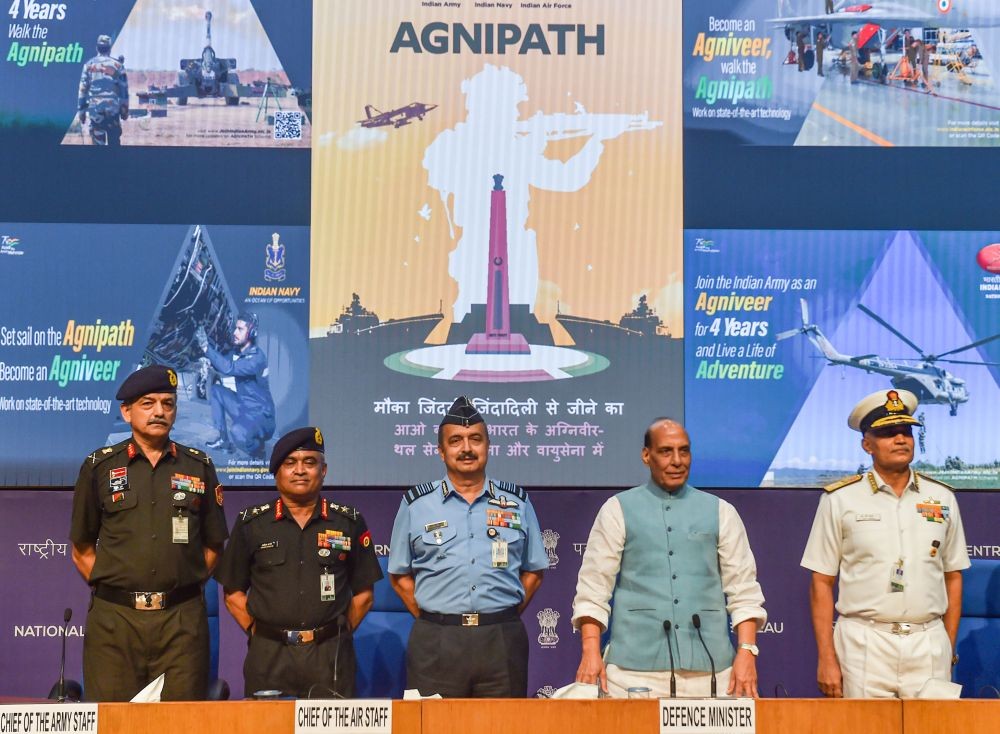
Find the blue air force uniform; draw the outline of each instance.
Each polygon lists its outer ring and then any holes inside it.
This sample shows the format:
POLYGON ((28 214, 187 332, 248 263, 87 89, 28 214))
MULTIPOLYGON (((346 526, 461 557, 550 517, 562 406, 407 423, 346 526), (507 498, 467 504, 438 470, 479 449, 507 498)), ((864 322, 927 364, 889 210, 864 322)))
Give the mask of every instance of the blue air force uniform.
POLYGON ((526 596, 519 575, 524 571, 539 571, 549 567, 537 519, 526 492, 515 485, 487 477, 482 494, 470 504, 445 479, 414 487, 405 494, 394 523, 388 572, 414 576, 415 598, 421 612, 411 634, 407 655, 408 686, 428 695, 436 692, 446 696, 526 696, 527 683, 527 636, 517 609, 526 596), (497 549, 505 544, 507 560, 497 560, 497 549))

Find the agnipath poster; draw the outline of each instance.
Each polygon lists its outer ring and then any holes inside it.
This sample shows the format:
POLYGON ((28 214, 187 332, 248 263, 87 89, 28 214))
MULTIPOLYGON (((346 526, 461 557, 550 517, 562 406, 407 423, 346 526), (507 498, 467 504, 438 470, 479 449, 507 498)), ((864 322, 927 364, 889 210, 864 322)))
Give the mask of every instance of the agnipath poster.
POLYGON ((314 20, 316 103, 313 161, 313 296, 310 312, 311 387, 310 417, 330 434, 332 474, 346 484, 403 484, 439 472, 435 431, 444 411, 458 394, 475 399, 491 428, 491 471, 529 485, 622 484, 637 475, 643 430, 652 417, 683 414, 681 366, 684 328, 682 303, 680 74, 675 58, 680 36, 679 2, 441 3, 396 0, 376 5, 362 1, 318 4, 314 20))

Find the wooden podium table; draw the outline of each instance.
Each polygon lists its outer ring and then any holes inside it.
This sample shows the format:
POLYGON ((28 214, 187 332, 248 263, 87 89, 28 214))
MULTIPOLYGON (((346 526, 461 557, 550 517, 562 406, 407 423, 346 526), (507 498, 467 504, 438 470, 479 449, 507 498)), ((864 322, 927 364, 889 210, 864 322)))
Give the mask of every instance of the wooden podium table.
MULTIPOLYGON (((658 732, 658 702, 654 700, 602 700, 598 701, 517 699, 493 700, 453 700, 393 701, 393 731, 402 734, 579 734, 641 734, 658 732)), ((892 700, 761 699, 757 703, 757 731, 761 734, 914 734, 986 730, 980 725, 986 721, 999 721, 1000 708, 989 707, 992 702, 904 702, 892 700), (917 704, 915 716, 924 717, 924 728, 904 727, 904 708, 917 704), (953 724, 958 720, 981 723, 977 729, 953 724)), ((119 703, 99 705, 99 734, 130 734, 134 732, 174 732, 222 734, 293 734, 295 702, 285 701, 244 701, 141 704, 119 703)))

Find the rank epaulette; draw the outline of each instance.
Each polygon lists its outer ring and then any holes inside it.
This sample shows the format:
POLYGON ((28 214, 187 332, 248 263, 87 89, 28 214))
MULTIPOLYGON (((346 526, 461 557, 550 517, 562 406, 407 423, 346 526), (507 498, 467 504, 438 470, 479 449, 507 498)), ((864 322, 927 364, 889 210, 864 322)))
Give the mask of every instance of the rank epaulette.
POLYGON ((336 504, 337 503, 328 502, 328 507, 329 509, 345 516, 352 520, 356 520, 358 516, 358 511, 352 507, 336 504))
POLYGON ((271 508, 271 503, 269 502, 247 508, 240 512, 240 521, 247 522, 262 514, 271 508))
POLYGON ((127 447, 130 442, 130 438, 111 446, 99 448, 90 453, 85 461, 86 465, 93 466, 111 457, 127 447))
POLYGON ((938 484, 950 490, 954 490, 954 487, 934 477, 928 475, 921 472, 914 472, 919 478, 925 479, 938 484))
POLYGON ((824 491, 829 492, 833 492, 851 484, 855 483, 862 479, 862 475, 858 474, 841 479, 824 487, 824 491))
POLYGON ((404 494, 404 498, 407 504, 412 504, 417 499, 434 491, 435 487, 434 482, 430 482, 414 486, 404 494))
POLYGON ((522 500, 527 500, 527 494, 525 490, 514 484, 509 482, 498 480, 492 480, 496 488, 513 495, 522 500))
POLYGON ((212 459, 204 452, 192 447, 181 447, 186 453, 208 465, 212 465, 212 459))

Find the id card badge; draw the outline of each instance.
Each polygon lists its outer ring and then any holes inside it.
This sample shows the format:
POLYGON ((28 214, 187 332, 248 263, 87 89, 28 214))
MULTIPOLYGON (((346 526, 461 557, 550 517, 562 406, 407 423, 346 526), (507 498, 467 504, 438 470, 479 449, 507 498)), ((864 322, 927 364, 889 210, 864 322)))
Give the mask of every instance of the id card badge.
POLYGON ((185 544, 189 543, 189 518, 185 515, 176 515, 172 517, 172 542, 176 544, 185 544))
POLYGON ((890 592, 902 592, 905 588, 905 580, 903 564, 903 560, 901 559, 891 566, 890 586, 890 592))
POLYGON ((330 572, 322 572, 320 578, 320 601, 331 601, 335 600, 334 580, 334 574, 330 572))
POLYGON ((508 568, 508 545, 506 541, 498 539, 493 541, 492 546, 492 566, 495 568, 508 568))

